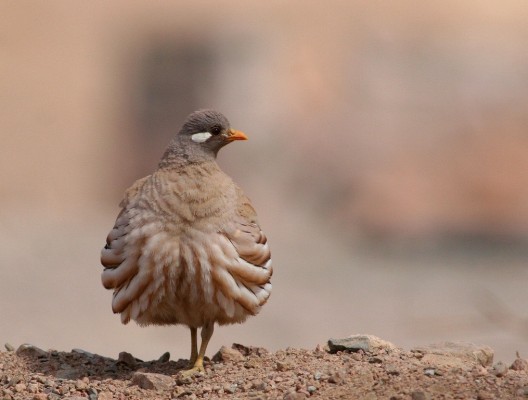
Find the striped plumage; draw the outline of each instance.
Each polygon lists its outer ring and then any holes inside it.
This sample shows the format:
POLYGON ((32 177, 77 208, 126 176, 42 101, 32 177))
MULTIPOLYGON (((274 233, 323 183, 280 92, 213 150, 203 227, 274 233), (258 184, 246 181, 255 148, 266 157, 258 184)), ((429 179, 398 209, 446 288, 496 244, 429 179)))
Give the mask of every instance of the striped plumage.
POLYGON ((247 138, 240 132, 230 129, 227 120, 219 113, 206 110, 192 113, 180 132, 170 144, 157 169, 153 174, 137 181, 128 189, 121 204, 122 209, 102 251, 101 261, 105 269, 101 277, 105 288, 114 290, 112 308, 115 313, 120 313, 122 322, 127 323, 131 318, 141 325, 156 324, 184 324, 191 328, 192 344, 191 355, 192 371, 203 370, 202 359, 215 322, 220 325, 243 322, 248 316, 257 314, 270 295, 272 270, 270 252, 266 237, 259 227, 255 211, 246 196, 218 166, 215 160, 218 149, 233 140, 247 138), (198 355, 196 347, 196 328, 202 328, 202 347, 198 355))

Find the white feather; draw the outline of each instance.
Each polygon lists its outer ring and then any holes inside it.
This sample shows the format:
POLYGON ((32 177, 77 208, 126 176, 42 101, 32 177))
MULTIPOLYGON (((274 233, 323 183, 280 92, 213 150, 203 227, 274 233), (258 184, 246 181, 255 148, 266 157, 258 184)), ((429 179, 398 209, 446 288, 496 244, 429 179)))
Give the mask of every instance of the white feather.
POLYGON ((207 132, 202 132, 194 134, 191 137, 192 141, 199 143, 202 143, 209 139, 212 135, 211 133, 207 132))

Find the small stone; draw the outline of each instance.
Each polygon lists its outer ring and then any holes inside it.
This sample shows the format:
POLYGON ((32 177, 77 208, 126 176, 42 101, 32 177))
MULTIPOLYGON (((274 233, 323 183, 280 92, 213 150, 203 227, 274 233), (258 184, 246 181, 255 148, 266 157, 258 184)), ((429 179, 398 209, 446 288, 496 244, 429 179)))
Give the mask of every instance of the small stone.
POLYGON ((508 367, 502 362, 497 362, 497 363, 493 365, 493 367, 490 372, 491 373, 496 376, 499 377, 501 377, 505 375, 508 371, 508 367))
POLYGON ((524 371, 528 370, 528 361, 524 359, 520 358, 519 353, 517 353, 517 356, 510 367, 510 369, 517 371, 524 371))
POLYGON ((33 396, 33 400, 47 400, 47 394, 45 393, 38 393, 33 396))
POLYGON ((56 372, 56 377, 62 379, 68 379, 72 380, 74 379, 78 379, 83 375, 83 371, 77 368, 74 368, 67 364, 62 364, 60 369, 56 372))
POLYGON ((241 361, 245 360, 245 359, 244 355, 237 350, 223 346, 222 346, 217 353, 213 356, 212 360, 217 362, 221 361, 228 362, 232 362, 241 361))
POLYGON ((193 380, 190 376, 186 376, 181 374, 178 374, 176 380, 176 384, 180 386, 185 385, 191 384, 193 381, 193 380))
POLYGON ((333 354, 339 351, 358 352, 356 351, 362 350, 366 352, 373 352, 383 350, 394 350, 397 348, 391 343, 372 335, 353 335, 343 339, 329 339, 328 342, 329 352, 333 354))
POLYGON ((356 352, 351 354, 351 358, 355 361, 361 361, 362 359, 362 355, 361 353, 363 352, 356 352))
POLYGON ((420 361, 431 365, 462 368, 467 370, 472 368, 476 364, 486 367, 492 365, 494 353, 492 348, 485 346, 479 346, 474 344, 461 342, 444 342, 425 346, 417 347, 411 350, 411 352, 424 354, 420 361))
POLYGON ((27 387, 24 383, 19 383, 15 385, 14 384, 14 388, 15 392, 20 393, 26 391, 27 387))
POLYGON ((82 380, 77 380, 75 384, 75 388, 78 390, 82 390, 80 391, 87 389, 88 385, 82 380))
POLYGON ((427 400, 427 398, 426 394, 422 391, 413 391, 411 394, 411 399, 414 400, 427 400))
POLYGON ((484 376, 488 374, 488 370, 485 368, 481 366, 477 366, 473 371, 473 374, 477 376, 484 376))
POLYGON ((232 349, 239 351, 239 352, 245 356, 254 355, 256 355, 260 357, 269 354, 269 351, 266 349, 261 347, 245 346, 241 344, 235 343, 232 344, 232 349))
POLYGON ((311 385, 306 387, 308 388, 307 389, 308 393, 313 394, 315 391, 316 393, 317 388, 315 386, 311 385))
POLYGON ((165 353, 161 355, 159 359, 157 361, 160 363, 165 363, 169 361, 170 359, 170 352, 165 352, 165 353))
POLYGON ((88 388, 86 391, 86 392, 88 395, 90 400, 97 400, 98 398, 98 391, 94 388, 88 388))
POLYGON ((435 370, 434 368, 428 368, 424 369, 424 374, 428 376, 434 376, 436 371, 435 370))
POLYGON ((82 349, 75 348, 70 352, 82 355, 89 358, 94 358, 95 356, 95 354, 84 350, 82 349))
POLYGON ((399 375, 400 373, 400 371, 397 365, 395 364, 387 364, 385 367, 385 371, 390 375, 399 375))
POLYGON ((4 344, 6 345, 4 345, 7 351, 10 352, 16 351, 15 350, 15 349, 11 344, 7 343, 4 344))
POLYGON ((173 379, 168 376, 160 374, 153 373, 139 372, 135 372, 132 377, 131 383, 138 386, 143 389, 166 390, 172 388, 173 384, 173 379))
POLYGON ((125 365, 131 369, 133 369, 137 366, 137 362, 133 355, 127 352, 120 352, 118 357, 117 364, 125 365))
POLYGON ((37 393, 39 388, 38 384, 34 383, 29 383, 28 386, 28 392, 31 393, 37 393))
POLYGON ((332 372, 329 376, 328 381, 330 383, 340 385, 344 383, 346 378, 346 374, 344 371, 340 370, 332 372))
POLYGON ((528 397, 528 386, 525 386, 518 389, 517 393, 519 396, 523 396, 528 397))
POLYGON ((307 398, 306 394, 298 392, 292 391, 290 391, 284 395, 283 400, 302 400, 307 398))
POLYGON ((491 400, 495 398, 492 394, 487 392, 479 391, 477 394, 477 400, 491 400))
POLYGON ((223 388, 224 392, 232 394, 235 393, 236 389, 237 389, 237 385, 235 384, 224 384, 222 388, 223 388))
POLYGON ((279 371, 287 371, 293 369, 294 365, 292 361, 288 359, 285 360, 276 362, 276 370, 279 371))
POLYGON ((100 392, 98 395, 97 400, 112 400, 113 398, 113 394, 110 392, 100 392))
POLYGON ((22 357, 37 358, 44 358, 48 356, 48 353, 41 349, 35 346, 28 344, 21 344, 16 351, 17 355, 22 357))
POLYGON ((254 368, 260 368, 260 364, 257 359, 253 358, 250 358, 244 365, 244 367, 249 369, 254 368))
POLYGON ((252 382, 251 388, 258 391, 263 391, 266 389, 267 385, 266 383, 261 380, 256 380, 252 382))

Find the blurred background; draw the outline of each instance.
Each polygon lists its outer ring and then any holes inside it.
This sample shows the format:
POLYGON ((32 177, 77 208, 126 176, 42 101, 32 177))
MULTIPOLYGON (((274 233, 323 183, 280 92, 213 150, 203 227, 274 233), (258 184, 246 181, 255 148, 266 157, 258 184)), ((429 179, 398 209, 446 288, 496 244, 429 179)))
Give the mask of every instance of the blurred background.
POLYGON ((135 180, 152 172, 171 137, 177 132, 186 115, 199 108, 214 108, 226 114, 234 127, 247 133, 251 140, 223 149, 218 162, 251 197, 271 244, 275 268, 272 298, 261 314, 243 325, 217 329, 208 353, 235 342, 277 349, 289 346, 312 348, 332 337, 368 332, 405 348, 445 340, 461 340, 493 346, 499 360, 512 361, 516 350, 528 358, 528 33, 528 4, 525 0, 417 2, 345 1, 215 1, 23 1, 0 3, 0 340, 17 346, 25 341, 46 349, 79 348, 114 357, 122 350, 144 359, 154 359, 169 350, 174 358, 188 358, 189 336, 187 328, 122 326, 110 308, 111 294, 100 285, 99 252, 116 216, 123 191, 135 180))

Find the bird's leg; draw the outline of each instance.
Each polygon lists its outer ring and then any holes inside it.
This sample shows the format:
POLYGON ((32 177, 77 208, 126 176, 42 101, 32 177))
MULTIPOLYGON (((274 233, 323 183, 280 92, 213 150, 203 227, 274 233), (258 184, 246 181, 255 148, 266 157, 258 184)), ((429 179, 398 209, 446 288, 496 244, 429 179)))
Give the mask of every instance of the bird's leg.
POLYGON ((196 327, 192 327, 190 328, 191 332, 191 353, 189 363, 189 368, 192 368, 197 359, 198 355, 197 346, 197 329, 196 327))
MULTIPOLYGON (((210 322, 203 326, 201 332, 201 339, 202 339, 199 352, 191 368, 183 372, 182 373, 184 377, 189 377, 199 372, 204 372, 203 361, 208 344, 213 334, 214 330, 214 322, 210 322)), ((191 337, 193 337, 193 328, 191 328, 191 337)), ((196 328, 194 331, 195 338, 196 336, 196 328)))

